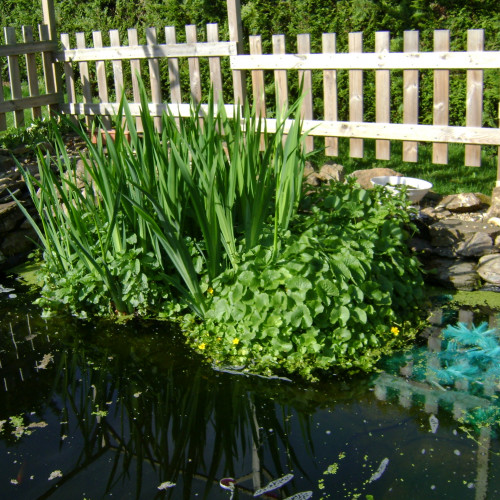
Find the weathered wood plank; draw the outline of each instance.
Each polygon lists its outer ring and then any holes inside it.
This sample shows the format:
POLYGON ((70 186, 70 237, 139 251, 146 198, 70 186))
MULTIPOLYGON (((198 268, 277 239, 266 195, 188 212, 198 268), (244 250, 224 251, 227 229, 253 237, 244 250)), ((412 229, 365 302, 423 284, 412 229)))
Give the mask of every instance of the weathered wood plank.
MULTIPOLYGON (((244 54, 243 39, 243 32, 241 18, 241 9, 240 0, 227 0, 227 14, 229 29, 229 37, 231 42, 235 42, 237 54, 244 54)), ((234 102, 240 105, 244 104, 246 100, 246 72, 243 70, 232 70, 233 84, 234 102)))
MULTIPOLYGON (((141 74, 141 65, 139 59, 130 59, 131 77, 133 97, 134 102, 140 102, 140 91, 138 75, 139 77, 141 74)), ((128 44, 131 46, 138 45, 138 38, 137 29, 132 28, 127 30, 128 38, 128 44)), ((136 127, 138 132, 143 132, 142 120, 138 117, 136 120, 136 127)))
MULTIPOLYGON (((483 70, 467 70, 467 90, 466 113, 466 126, 470 126, 477 127, 482 125, 483 91, 483 70)), ((484 51, 484 30, 468 30, 467 45, 467 52, 484 51)), ((465 166, 481 166, 481 146, 466 145, 465 150, 465 166)))
MULTIPOLYGON (((253 70, 251 73, 254 104, 258 116, 265 117, 266 113, 265 88, 264 72, 261 70, 253 70)), ((251 36, 249 38, 250 53, 256 55, 262 53, 262 44, 261 35, 251 36)))
MULTIPOLYGON (((28 86, 31 98, 39 95, 39 91, 38 76, 36 64, 36 58, 34 54, 25 54, 26 65, 26 69, 28 81, 28 86)), ((23 42, 26 43, 31 43, 34 41, 33 32, 33 28, 30 26, 22 26, 23 42)), ((35 119, 41 118, 42 114, 41 107, 34 107, 32 110, 32 118, 35 119)))
POLYGON ((23 55, 54 51, 58 50, 57 42, 53 41, 30 41, 32 42, 17 43, 10 45, 0 45, 0 57, 5 57, 13 55, 23 55))
MULTIPOLYGON (((449 71, 440 69, 434 71, 434 84, 433 101, 434 103, 433 124, 438 125, 447 125, 449 121, 449 71)), ((436 30, 434 33, 434 51, 449 51, 449 30, 436 30)), ((433 163, 440 164, 448 164, 448 148, 447 144, 434 143, 433 146, 433 163)))
MULTIPOLYGON (((12 100, 18 99, 22 99, 22 93, 20 73, 19 62, 19 56, 15 55, 11 55, 7 57, 8 65, 11 93, 12 100)), ((15 28, 11 27, 4 27, 5 44, 16 44, 16 35, 15 28)), ((17 128, 23 126, 25 122, 24 117, 24 112, 22 109, 14 111, 14 124, 17 128)))
MULTIPOLYGON (((287 70, 275 70, 274 73, 276 96, 276 105, 278 110, 285 112, 288 107, 288 93, 287 70)), ((285 54, 285 35, 273 35, 272 37, 273 53, 276 54, 285 54)))
POLYGON ((181 43, 177 44, 173 43, 149 45, 141 45, 114 47, 104 47, 98 50, 94 48, 77 49, 73 49, 69 51, 60 51, 55 53, 55 60, 59 62, 73 61, 74 62, 84 61, 111 60, 146 59, 156 59, 164 57, 224 57, 236 54, 236 44, 232 42, 199 42, 195 43, 181 43))
MULTIPOLYGON (((73 69, 72 64, 68 62, 64 64, 64 71, 66 83, 66 93, 68 102, 76 102, 75 78, 73 69)), ((68 34, 61 34, 61 44, 64 49, 70 49, 70 39, 68 34)), ((77 119, 74 117, 71 118, 75 121, 77 119)))
MULTIPOLYGON (((302 82, 303 88, 303 96, 304 96, 301 109, 301 115, 302 119, 313 120, 313 106, 312 83, 312 74, 311 70, 299 70, 298 74, 299 80, 299 86, 302 82)), ((299 34, 297 37, 297 50, 298 54, 310 54, 310 34, 299 34)), ((313 136, 307 136, 305 142, 305 151, 310 152, 314 150, 314 141, 313 136)))
MULTIPOLYGON (((409 124, 381 124, 365 122, 333 122, 317 120, 306 120, 303 124, 303 130, 310 130, 310 134, 317 136, 332 136, 350 138, 397 140, 401 141, 415 139, 424 142, 436 142, 465 144, 500 145, 500 129, 476 127, 463 127, 409 124)), ((67 103, 60 106, 61 110, 66 113, 97 115, 102 114, 116 115, 119 105, 115 103, 67 103)), ((176 116, 189 117, 191 110, 190 105, 185 103, 179 104, 149 103, 149 110, 153 116, 159 116, 168 109, 176 116)), ((273 134, 276 130, 276 119, 266 118, 267 130, 273 134)), ((138 116, 140 112, 140 103, 130 103, 131 114, 138 116)), ((234 116, 234 105, 224 105, 228 117, 234 116)), ((287 132, 293 124, 293 120, 287 120, 284 128, 287 132)), ((209 110, 207 105, 201 105, 200 117, 209 110)))
MULTIPOLYGON (((336 70, 325 70, 323 73, 324 109, 324 119, 327 121, 338 121, 337 82, 337 74, 336 70)), ((322 35, 322 47, 323 53, 327 53, 332 54, 336 53, 336 35, 333 33, 326 33, 322 35)), ((325 137, 325 155, 330 156, 338 156, 338 138, 334 137, 325 137)))
POLYGON ((56 105, 60 100, 60 96, 56 92, 51 94, 44 94, 36 96, 25 97, 20 99, 10 100, 0 100, 0 113, 11 112, 16 112, 35 107, 39 107, 49 105, 56 105))
MULTIPOLYGON (((56 94, 56 71, 53 59, 53 52, 42 52, 42 61, 46 94, 56 94)), ((39 37, 41 41, 48 41, 50 38, 49 27, 46 25, 39 25, 39 37)), ((57 114, 58 110, 58 105, 56 104, 49 105, 50 114, 53 115, 57 114)), ((62 100, 62 93, 59 97, 59 104, 62 100)))
MULTIPOLYGON (((83 101, 85 103, 92 103, 92 95, 90 81, 89 68, 88 63, 83 61, 78 63, 79 70, 82 87, 83 101)), ((82 32, 78 32, 76 35, 76 44, 78 48, 85 48, 86 44, 85 39, 85 34, 82 32)), ((86 118, 86 124, 90 129, 91 123, 90 118, 86 118)))
MULTIPOLYGON (((390 70, 376 70, 375 75, 376 109, 376 123, 390 123, 390 70)), ((376 32, 375 37, 375 52, 378 54, 388 53, 390 49, 390 43, 389 32, 376 32)), ((375 144, 376 154, 376 159, 390 160, 390 141, 384 140, 377 140, 375 144)))
POLYGON ((418 52, 377 54, 373 53, 338 53, 334 55, 317 53, 308 55, 286 54, 281 55, 273 54, 268 54, 260 56, 244 55, 230 56, 231 69, 264 70, 268 69, 285 70, 345 69, 349 70, 406 69, 498 69, 500 65, 498 58, 498 52, 484 51, 476 56, 466 52, 451 52, 443 50, 432 52, 418 52))
MULTIPOLYGON (((189 57, 188 61, 190 80, 190 92, 192 101, 196 105, 201 102, 202 95, 201 84, 200 67, 198 58, 189 57)), ((195 45, 197 42, 197 30, 196 25, 185 25, 186 38, 186 42, 195 45)))
MULTIPOLYGON (((115 98, 116 102, 120 102, 121 97, 123 93, 124 87, 123 65, 121 60, 113 60, 112 63, 114 81, 115 91, 115 98)), ((109 30, 110 42, 111 47, 119 47, 120 45, 119 30, 109 30)))
MULTIPOLYGON (((158 59, 148 59, 150 83, 152 103, 162 103, 161 85, 161 81, 159 63, 158 59)), ((148 46, 153 46, 157 44, 157 35, 156 28, 151 27, 146 29, 146 41, 148 46)), ((161 118, 157 117, 154 121, 156 130, 161 132, 161 118)))
MULTIPOLYGON (((363 122, 363 71, 359 70, 349 70, 349 120, 352 122, 363 122)), ((358 32, 359 33, 349 33, 348 42, 350 55, 362 52, 362 33, 358 32)), ((350 157, 363 158, 363 139, 350 139, 350 157)))
MULTIPOLYGON (((170 94, 171 102, 177 104, 183 103, 182 102, 181 88, 180 81, 179 62, 178 58, 172 57, 168 59, 168 69, 170 90, 170 94)), ((167 44, 176 44, 176 34, 175 27, 170 26, 165 28, 165 32, 166 40, 167 44)))
MULTIPOLYGON (((96 72, 98 88, 98 94, 100 102, 105 103, 109 102, 107 82, 105 60, 96 60, 96 72)), ((92 33, 94 46, 97 49, 101 49, 103 46, 102 37, 102 33, 99 31, 95 31, 92 33)), ((109 117, 103 115, 102 120, 103 126, 106 128, 111 128, 111 121, 109 117)))
MULTIPOLYGON (((419 74, 418 70, 405 70, 403 73, 403 123, 408 124, 418 124, 419 82, 419 74)), ((402 147, 402 155, 403 161, 414 162, 418 161, 418 143, 415 141, 404 141, 402 147)), ((404 52, 418 52, 419 44, 419 31, 404 31, 404 52)))
MULTIPOLYGON (((209 57, 209 61, 210 79, 213 90, 214 97, 217 103, 222 96, 223 90, 222 77, 220 57, 209 57)), ((218 23, 211 23, 207 25, 207 42, 217 43, 219 40, 218 23)))

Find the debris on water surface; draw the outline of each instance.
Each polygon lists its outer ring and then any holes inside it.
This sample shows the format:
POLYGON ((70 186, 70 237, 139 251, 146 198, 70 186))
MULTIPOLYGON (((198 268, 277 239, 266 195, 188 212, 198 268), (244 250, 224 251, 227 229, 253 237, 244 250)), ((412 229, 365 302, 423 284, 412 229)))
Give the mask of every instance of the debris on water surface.
POLYGON ((389 459, 388 458, 384 458, 381 462, 378 469, 377 470, 370 478, 367 483, 369 483, 373 482, 377 480, 382 476, 386 469, 389 463, 389 459))
POLYGON ((13 288, 8 288, 2 287, 4 286, 0 284, 0 293, 6 293, 11 292, 16 290, 13 288))
POLYGON ((174 487, 176 484, 169 481, 167 481, 162 483, 156 488, 159 490, 166 490, 166 489, 174 487))
POLYGON ((49 363, 52 362, 53 362, 54 356, 50 353, 44 355, 42 360, 37 364, 35 366, 36 369, 46 369, 49 363))
POLYGON ((308 491, 304 492, 300 492, 289 497, 287 497, 283 500, 307 500, 311 498, 312 498, 313 492, 311 491, 308 491))
POLYGON ((431 431, 434 435, 437 431, 439 426, 439 421, 435 415, 433 414, 430 415, 429 420, 431 431))
POLYGON ((235 487, 236 480, 233 478, 222 478, 219 483, 221 487, 222 488, 226 490, 234 491, 235 487))
POLYGON ((49 476, 48 480, 52 480, 56 478, 62 477, 63 474, 62 474, 61 470, 54 470, 49 476))
POLYGON ((294 478, 293 474, 288 474, 278 479, 272 481, 262 488, 259 489, 255 491, 254 496, 255 497, 274 490, 279 488, 287 483, 294 478))

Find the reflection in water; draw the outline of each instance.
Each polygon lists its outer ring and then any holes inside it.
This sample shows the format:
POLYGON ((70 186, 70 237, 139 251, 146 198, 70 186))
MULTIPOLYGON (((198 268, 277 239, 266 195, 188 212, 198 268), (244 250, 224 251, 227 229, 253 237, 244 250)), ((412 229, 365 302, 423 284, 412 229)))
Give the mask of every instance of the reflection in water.
MULTIPOLYGON (((495 377, 472 380, 468 373, 478 376, 476 371, 471 371, 463 351, 456 341, 449 344, 447 352, 442 352, 443 339, 442 335, 443 327, 450 318, 445 318, 442 309, 436 309, 430 316, 430 325, 423 334, 427 339, 427 348, 405 353, 404 361, 399 364, 399 374, 382 373, 375 380, 375 395, 380 400, 387 400, 388 394, 397 395, 398 404, 409 409, 416 400, 423 400, 424 410, 431 415, 429 419, 432 432, 436 434, 439 422, 435 415, 440 407, 450 409, 454 419, 459 422, 470 421, 471 414, 489 415, 488 410, 494 409, 494 419, 479 421, 479 435, 477 439, 477 474, 475 484, 476 491, 475 499, 482 500, 487 497, 489 455, 492 432, 498 425, 498 397, 496 393, 500 388, 498 377, 498 367, 495 365, 495 377), (438 375, 443 372, 443 359, 447 361, 448 370, 455 369, 452 373, 452 387, 442 387, 438 375), (475 382, 480 384, 479 395, 473 393, 472 386, 475 382), (450 354, 454 354, 456 359, 450 359, 450 354)), ((482 327, 474 327, 474 313, 468 310, 459 310, 458 315, 459 326, 455 330, 463 336, 484 338, 499 334, 497 329, 498 315, 490 315, 487 323, 483 323, 482 327), (492 330, 486 331, 489 326, 492 330)), ((463 343, 476 359, 484 350, 470 342, 463 343)), ((497 339, 492 348, 496 355, 499 347, 497 339)), ((392 359, 387 364, 396 361, 392 359)), ((496 365, 497 356, 494 360, 496 365)))
MULTIPOLYGON (((24 305, 6 301, 0 303, 0 423, 0 490, 8 499, 129 498, 209 499, 250 498, 260 491, 260 498, 366 498, 368 494, 376 498, 494 498, 499 495, 497 439, 482 431, 477 446, 449 415, 482 399, 462 391, 464 398, 457 400, 450 391, 443 391, 430 381, 418 382, 407 381, 413 370, 410 359, 399 375, 379 374, 374 387, 368 376, 302 386, 297 383, 216 372, 193 357, 166 323, 90 324, 69 318, 44 320, 24 305)), ((431 353, 438 349, 438 324, 430 337, 431 353)))

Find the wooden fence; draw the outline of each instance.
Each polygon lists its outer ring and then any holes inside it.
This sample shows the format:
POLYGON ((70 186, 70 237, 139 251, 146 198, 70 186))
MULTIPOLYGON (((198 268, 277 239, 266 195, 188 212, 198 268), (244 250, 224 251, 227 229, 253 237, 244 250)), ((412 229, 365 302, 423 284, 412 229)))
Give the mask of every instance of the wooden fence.
MULTIPOLYGON (((500 146, 500 129, 483 126, 483 70, 500 70, 500 52, 483 51, 484 35, 483 30, 469 30, 467 52, 450 52, 450 33, 444 29, 434 32, 434 52, 419 52, 419 32, 404 32, 404 52, 389 52, 390 40, 388 31, 375 33, 375 52, 362 52, 362 33, 350 33, 348 53, 336 52, 336 34, 323 34, 321 53, 310 53, 311 37, 307 34, 297 36, 297 54, 286 53, 284 35, 272 36, 273 54, 262 54, 261 36, 250 36, 250 55, 240 54, 237 41, 219 41, 217 24, 208 24, 205 35, 198 34, 194 25, 185 26, 186 43, 177 43, 175 28, 167 26, 160 36, 153 27, 146 30, 144 44, 138 44, 139 35, 136 29, 128 30, 126 42, 121 41, 117 31, 92 33, 92 44, 86 43, 84 34, 77 32, 73 48, 68 33, 61 36, 61 50, 54 51, 54 42, 47 42, 47 29, 42 27, 39 43, 32 41, 30 28, 26 28, 23 43, 17 43, 12 29, 6 28, 6 45, 0 47, 0 66, 2 56, 8 59, 12 99, 0 103, 0 129, 5 128, 5 112, 14 111, 16 126, 22 123, 22 108, 33 108, 33 116, 37 116, 40 105, 48 104, 69 115, 102 115, 106 124, 110 123, 108 117, 116 113, 122 91, 133 97, 130 106, 134 114, 139 115, 138 73, 149 83, 151 96, 150 110, 158 118, 168 107, 176 116, 186 116, 189 112, 189 101, 199 103, 207 90, 201 91, 200 60, 208 60, 210 80, 217 98, 227 86, 234 87, 236 96, 244 96, 247 89, 241 86, 246 70, 251 72, 250 94, 263 117, 270 115, 266 105, 266 92, 271 74, 275 91, 271 107, 286 107, 289 97, 289 83, 295 71, 303 82, 304 98, 303 108, 304 128, 311 131, 306 148, 313 149, 313 136, 324 137, 326 155, 338 156, 338 138, 349 138, 351 157, 364 157, 364 139, 375 139, 376 159, 390 159, 391 141, 402 141, 402 160, 417 162, 419 141, 433 143, 433 163, 448 163, 448 143, 466 144, 464 165, 480 166, 482 145, 500 146), (451 77, 462 78, 466 75, 465 126, 449 126, 449 90, 451 77), (418 124, 420 91, 419 84, 422 71, 433 71, 433 125, 418 124), (375 94, 368 97, 375 102, 375 122, 364 122, 364 95, 363 78, 369 72, 375 72, 375 94), (348 120, 339 121, 337 99, 339 90, 338 71, 348 72, 348 120), (36 51, 43 55, 46 94, 39 96, 34 71, 33 55, 36 51), (18 57, 25 56, 31 97, 21 98, 18 64, 18 57), (391 100, 391 76, 393 71, 402 72, 402 103, 391 100), (66 82, 65 103, 56 89, 56 79, 49 66, 58 64, 66 82), (187 61, 191 91, 181 93, 179 66, 187 61), (313 115, 313 101, 317 96, 324 101, 322 115, 317 120, 313 115), (229 59, 232 78, 222 78, 221 61, 224 57, 229 59), (312 81, 313 72, 322 79, 322 93, 314 96, 312 81), (391 123, 391 108, 402 107, 402 123, 391 123), (167 64, 168 81, 161 81, 160 66, 167 64), (103 38, 109 39, 109 45, 104 45, 103 38)), ((268 130, 272 132, 277 123, 274 119, 266 118, 268 130)), ((226 104, 230 114, 234 104, 226 104)))
POLYGON ((50 40, 49 29, 47 25, 38 25, 38 32, 39 40, 35 40, 34 29, 26 25, 22 29, 22 41, 18 40, 15 28, 7 27, 3 29, 5 44, 0 46, 0 104, 0 131, 5 130, 7 126, 6 113, 11 112, 13 116, 13 125, 18 128, 25 124, 24 110, 31 110, 32 119, 40 118, 42 114, 42 106, 48 106, 51 111, 57 111, 64 95, 58 90, 56 72, 53 56, 54 52, 57 48, 57 42, 50 40), (9 82, 2 82, 2 68, 8 66, 9 82), (3 89, 8 86, 10 93, 10 99, 5 99, 3 89), (24 77, 21 77, 20 63, 24 63, 23 73, 24 77), (23 96, 23 84, 26 88, 27 96, 23 96), (41 84, 44 88, 40 89, 41 84))

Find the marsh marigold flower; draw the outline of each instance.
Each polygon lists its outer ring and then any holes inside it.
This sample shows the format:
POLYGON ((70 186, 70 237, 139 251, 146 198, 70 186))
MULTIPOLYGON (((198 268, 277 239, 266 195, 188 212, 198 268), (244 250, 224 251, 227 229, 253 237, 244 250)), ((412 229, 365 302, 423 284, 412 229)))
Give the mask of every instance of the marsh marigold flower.
POLYGON ((206 344, 204 343, 202 343, 198 345, 198 347, 200 350, 204 350, 206 346, 206 344))
POLYGON ((394 326, 394 327, 391 328, 391 332, 394 336, 398 336, 400 331, 399 328, 394 326))
POLYGON ((211 295, 215 294, 214 293, 214 291, 212 287, 208 287, 207 292, 211 295))
POLYGON ((232 342, 234 346, 235 345, 239 344, 239 340, 240 339, 236 338, 235 339, 234 338, 232 342))

